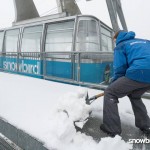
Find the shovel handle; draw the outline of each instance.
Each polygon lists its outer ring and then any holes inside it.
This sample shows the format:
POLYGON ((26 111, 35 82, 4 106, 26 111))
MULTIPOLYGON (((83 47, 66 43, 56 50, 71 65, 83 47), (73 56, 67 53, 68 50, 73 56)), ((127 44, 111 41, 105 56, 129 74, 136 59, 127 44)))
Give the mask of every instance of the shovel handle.
POLYGON ((104 96, 104 91, 103 93, 97 94, 95 97, 96 99, 102 96, 104 96))
POLYGON ((101 93, 99 94, 98 94, 88 99, 87 101, 95 100, 100 97, 105 95, 103 94, 105 93, 101 93))
POLYGON ((104 93, 99 93, 101 94, 98 94, 90 98, 86 98, 86 104, 88 104, 88 105, 92 103, 93 101, 102 96, 104 96, 104 93))

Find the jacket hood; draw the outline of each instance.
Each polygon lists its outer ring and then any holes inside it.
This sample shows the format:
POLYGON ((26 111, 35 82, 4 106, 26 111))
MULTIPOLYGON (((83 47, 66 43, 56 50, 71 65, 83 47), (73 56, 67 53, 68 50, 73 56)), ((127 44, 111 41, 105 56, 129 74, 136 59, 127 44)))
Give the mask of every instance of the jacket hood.
POLYGON ((124 31, 120 31, 117 37, 116 41, 116 45, 117 45, 121 42, 125 41, 126 40, 130 40, 135 38, 135 32, 132 31, 128 32, 124 31))

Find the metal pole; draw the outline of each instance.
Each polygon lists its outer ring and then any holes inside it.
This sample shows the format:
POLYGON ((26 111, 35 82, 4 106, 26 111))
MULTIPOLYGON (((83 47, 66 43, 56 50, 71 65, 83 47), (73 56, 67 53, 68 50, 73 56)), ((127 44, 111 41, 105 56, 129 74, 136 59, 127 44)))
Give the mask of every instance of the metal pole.
POLYGON ((78 53, 77 56, 77 63, 78 61, 77 68, 77 81, 79 84, 80 80, 80 61, 81 63, 80 56, 82 54, 78 53))
POLYGON ((56 0, 58 9, 59 14, 60 13, 64 12, 63 9, 62 0, 56 0))
POLYGON ((117 11, 121 24, 123 28, 123 29, 127 31, 128 30, 127 27, 125 19, 122 8, 120 0, 117 0, 117 11))
POLYGON ((117 19, 117 13, 116 15, 115 5, 117 8, 116 4, 116 0, 114 1, 110 0, 106 0, 107 5, 110 17, 112 25, 114 32, 116 32, 120 30, 117 19))

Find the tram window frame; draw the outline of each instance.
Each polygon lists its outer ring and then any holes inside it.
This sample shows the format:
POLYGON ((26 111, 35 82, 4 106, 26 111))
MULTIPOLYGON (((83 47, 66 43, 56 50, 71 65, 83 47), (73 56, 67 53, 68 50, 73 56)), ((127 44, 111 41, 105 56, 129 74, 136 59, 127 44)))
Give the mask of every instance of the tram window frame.
MULTIPOLYGON (((99 21, 97 19, 90 17, 83 17, 79 18, 78 22, 78 26, 76 38, 76 46, 75 50, 80 52, 81 51, 90 52, 88 51, 95 52, 100 52, 100 42, 99 31, 100 33, 99 25, 99 21), (79 30, 79 26, 81 21, 86 21, 85 24, 87 25, 86 30, 86 32, 85 30, 85 27, 81 27, 83 28, 82 31, 83 32, 85 31, 85 33, 83 33, 84 34, 86 33, 87 35, 87 39, 86 37, 85 41, 81 42, 77 40, 79 40, 79 33, 81 33, 79 30), (80 46, 80 45, 78 44, 82 43, 87 44, 88 42, 88 47, 86 44, 85 47, 87 47, 83 50, 80 50, 82 49, 82 45, 80 49, 80 46), (93 44, 97 44, 96 45, 97 48, 92 48, 92 49, 91 51, 91 47, 89 47, 91 43, 93 44), (91 24, 88 24, 92 21, 93 22, 94 20, 95 26, 96 27, 91 27, 91 24), (96 33, 94 37, 94 41, 92 38, 92 37, 93 36, 88 36, 90 34, 92 35, 92 33, 96 33), (90 29, 95 29, 94 32, 88 32, 90 31, 94 31, 90 29), (93 49, 97 49, 98 50, 93 50, 93 49)), ((82 35, 80 35, 84 37, 86 36, 82 35)), ((82 37, 81 39, 83 39, 82 37)))
POLYGON ((107 29, 103 26, 101 26, 101 43, 102 51, 112 52, 113 50, 112 34, 112 32, 107 29), (104 43, 105 42, 107 43, 104 43))
POLYGON ((3 47, 4 35, 4 31, 0 31, 0 53, 3 53, 3 47))
MULTIPOLYGON (((23 27, 21 40, 20 51, 22 56, 25 57, 31 57, 30 53, 31 54, 33 53, 34 55, 32 56, 36 57, 40 57, 39 52, 40 54, 42 46, 41 42, 43 37, 43 24, 38 25, 30 26, 23 27), (37 48, 33 47, 35 48, 35 51, 23 51, 23 48, 22 48, 24 45, 23 46, 24 42, 24 36, 27 36, 28 37, 29 35, 33 35, 34 33, 34 36, 32 36, 36 38, 32 38, 35 39, 36 39, 40 40, 37 42, 38 46, 38 51, 36 50, 37 48), (37 36, 37 35, 35 37, 35 34, 39 34, 38 35, 38 39, 37 36), (40 29, 40 30, 38 29, 39 27, 40 29), (35 29, 37 30, 34 30, 35 29)), ((31 45, 26 43, 30 42, 28 40, 25 44, 25 46, 29 46, 28 45, 30 46, 31 45)), ((24 48, 27 49, 29 48, 24 48)), ((27 39, 29 38, 27 38, 25 38, 27 39)))
POLYGON ((18 48, 19 38, 20 32, 20 28, 12 28, 14 29, 9 29, 5 31, 4 38, 4 52, 9 54, 16 55, 15 53, 18 53, 18 48), (11 39, 11 44, 12 42, 14 46, 14 43, 16 44, 15 47, 16 48, 11 50, 13 51, 9 51, 6 49, 7 43, 8 42, 9 44, 7 37, 10 36, 14 36, 17 35, 15 41, 15 42, 13 42, 14 38, 11 39), (15 32, 16 30, 17 32, 16 33, 18 34, 15 34, 15 32))
POLYGON ((74 36, 73 38, 74 32, 75 19, 70 19, 72 20, 56 21, 58 22, 47 23, 46 26, 45 44, 45 52, 47 53, 47 57, 50 58, 55 59, 53 58, 60 59, 70 59, 71 57, 70 53, 68 52, 71 52, 73 48, 73 44, 74 36), (64 45, 64 46, 63 51, 57 49, 61 49, 57 47, 58 43, 61 44, 63 44, 64 45), (56 45, 55 50, 51 50, 47 47, 50 46, 49 47, 53 44, 55 44, 56 45), (66 37, 65 39, 64 36, 60 36, 60 34, 67 36, 66 37), (59 41, 56 42, 56 38, 58 40, 59 38, 59 41), (51 35, 54 38, 50 38, 51 35), (63 54, 64 51, 66 53, 64 54, 63 54), (68 35, 68 36, 65 35, 69 34, 68 35), (60 54, 61 52, 62 52, 62 54, 60 54))

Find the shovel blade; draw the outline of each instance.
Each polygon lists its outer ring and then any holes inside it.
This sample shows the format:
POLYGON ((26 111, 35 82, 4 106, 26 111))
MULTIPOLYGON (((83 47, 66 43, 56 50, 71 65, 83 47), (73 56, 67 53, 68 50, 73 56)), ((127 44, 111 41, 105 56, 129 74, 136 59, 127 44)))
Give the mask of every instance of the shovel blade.
POLYGON ((88 91, 85 99, 87 105, 90 105, 90 101, 88 93, 88 91))

